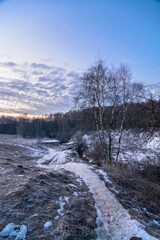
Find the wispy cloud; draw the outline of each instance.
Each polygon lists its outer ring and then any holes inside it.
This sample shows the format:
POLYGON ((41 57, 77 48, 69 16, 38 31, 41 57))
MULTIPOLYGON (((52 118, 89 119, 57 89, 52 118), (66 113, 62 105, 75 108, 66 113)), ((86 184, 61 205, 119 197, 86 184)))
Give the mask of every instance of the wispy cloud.
POLYGON ((53 68, 45 64, 32 63, 31 66, 32 68, 39 69, 50 69, 53 68))
POLYGON ((4 67, 13 67, 17 66, 17 64, 13 62, 0 62, 0 65, 4 67))
POLYGON ((80 87, 79 74, 75 72, 69 72, 64 68, 59 68, 45 64, 37 63, 18 64, 13 62, 1 62, 0 65, 0 112, 7 112, 22 113, 26 112, 30 114, 42 114, 60 111, 66 111, 70 109, 73 105, 73 98, 76 89, 80 87), (5 70, 3 74, 1 73, 5 70))

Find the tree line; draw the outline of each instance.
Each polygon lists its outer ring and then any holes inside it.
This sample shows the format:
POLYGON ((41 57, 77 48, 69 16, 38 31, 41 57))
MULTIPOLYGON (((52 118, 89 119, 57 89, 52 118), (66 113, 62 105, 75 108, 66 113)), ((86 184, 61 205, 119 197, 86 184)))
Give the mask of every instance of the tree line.
POLYGON ((63 142, 68 141, 76 132, 80 131, 86 133, 92 131, 97 131, 103 162, 111 162, 113 157, 113 152, 116 148, 116 157, 115 161, 118 161, 123 133, 123 130, 132 128, 138 131, 147 131, 151 134, 160 129, 160 98, 154 97, 149 90, 146 94, 146 90, 143 84, 133 82, 129 67, 123 64, 117 67, 113 66, 109 67, 105 65, 101 60, 84 72, 80 80, 82 84, 82 87, 74 99, 78 107, 78 110, 70 111, 64 114, 62 113, 51 114, 49 117, 36 119, 28 119, 25 115, 19 118, 14 118, 0 117, 0 133, 13 134, 18 134, 24 137, 43 137, 56 138, 63 142), (119 140, 118 141, 115 146, 114 142, 115 138, 119 140))
MULTIPOLYGON (((30 138, 41 137, 56 138, 63 142, 65 142, 69 140, 71 136, 78 131, 81 131, 85 133, 92 131, 96 131, 96 126, 94 116, 94 112, 92 108, 85 108, 87 109, 80 110, 70 111, 64 114, 60 113, 53 114, 54 117, 46 119, 41 118, 37 119, 20 118, 6 117, 0 117, 0 134, 16 134, 20 135, 24 137, 32 137, 30 138)), ((147 99, 149 100, 146 102, 134 103, 130 104, 128 109, 128 113, 124 122, 124 129, 133 129, 137 131, 148 131, 151 133, 160 130, 160 100, 147 99)), ((112 125, 112 129, 118 129, 120 126, 120 120, 118 116, 121 106, 118 106, 115 110, 115 118, 112 125)), ((105 116, 111 116, 111 112, 112 110, 110 106, 105 108, 105 116)), ((105 130, 107 126, 107 121, 104 125, 105 130)))
MULTIPOLYGON (((130 70, 127 65, 123 64, 119 66, 112 66, 110 67, 106 66, 102 60, 100 60, 92 66, 82 75, 81 80, 82 84, 82 88, 76 96, 75 101, 84 109, 88 107, 92 108, 94 116, 96 129, 99 139, 103 162, 111 162, 113 158, 113 154, 116 150, 116 155, 115 162, 118 162, 123 132, 127 120, 129 116, 129 111, 131 105, 141 103, 144 98, 145 93, 145 89, 143 84, 132 81, 132 76, 130 70), (118 137, 118 141, 115 145, 115 141, 118 137)), ((157 124, 158 123, 155 118, 155 112, 157 112, 154 99, 152 98, 150 102, 148 110, 150 109, 152 116, 145 116, 151 120, 149 124, 150 126, 150 130, 153 130, 157 124)), ((134 115, 130 112, 131 116, 134 115)))

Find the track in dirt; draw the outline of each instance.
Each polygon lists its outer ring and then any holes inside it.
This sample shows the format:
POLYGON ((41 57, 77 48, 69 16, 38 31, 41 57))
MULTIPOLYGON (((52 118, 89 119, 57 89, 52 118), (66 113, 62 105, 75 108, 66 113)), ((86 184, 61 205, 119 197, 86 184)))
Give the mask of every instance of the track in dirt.
MULTIPOLYGON (((113 240, 127 240, 133 237, 137 237, 141 238, 145 240, 154 240, 158 239, 151 236, 142 228, 144 228, 137 220, 132 220, 130 215, 128 213, 117 200, 113 194, 107 189, 104 183, 98 177, 96 173, 92 172, 87 164, 81 163, 77 163, 71 162, 65 163, 65 158, 63 161, 64 164, 56 164, 56 163, 45 166, 45 162, 43 162, 43 168, 47 168, 57 170, 64 169, 72 172, 80 176, 87 185, 93 194, 96 203, 97 213, 99 215, 97 219, 98 229, 97 227, 98 240, 106 240, 104 239, 113 240)), ((40 162, 38 166, 41 166, 40 162)))

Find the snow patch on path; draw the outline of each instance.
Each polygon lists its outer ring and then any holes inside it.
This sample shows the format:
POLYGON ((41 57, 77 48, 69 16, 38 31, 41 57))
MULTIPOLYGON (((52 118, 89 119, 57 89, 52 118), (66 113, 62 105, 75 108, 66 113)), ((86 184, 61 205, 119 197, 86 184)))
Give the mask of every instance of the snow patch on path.
MULTIPOLYGON (((107 240, 105 239, 114 240, 128 240, 133 237, 138 237, 144 240, 157 240, 157 238, 150 236, 144 229, 145 227, 137 221, 132 219, 128 212, 123 207, 118 201, 115 197, 114 194, 109 191, 106 187, 103 181, 98 178, 97 174, 93 172, 87 164, 70 162, 66 163, 66 156, 63 151, 62 154, 53 149, 50 153, 53 157, 53 153, 58 157, 63 155, 63 159, 62 164, 55 164, 53 160, 50 165, 41 164, 48 160, 48 156, 38 161, 39 166, 44 168, 58 170, 65 169, 65 170, 73 172, 79 176, 87 185, 92 193, 96 203, 95 206, 97 213, 97 227, 96 231, 98 236, 97 240, 107 240)), ((105 177, 107 181, 109 180, 105 174, 101 171, 100 173, 105 177)), ((64 205, 58 210, 62 210, 64 205)))
POLYGON ((48 152, 49 153, 42 158, 37 161, 38 164, 41 165, 39 164, 43 164, 48 161, 49 161, 49 165, 58 164, 58 165, 60 164, 64 164, 66 161, 66 159, 68 155, 71 151, 72 150, 69 150, 63 151, 50 148, 47 148, 48 152))
POLYGON ((122 206, 117 200, 113 194, 108 190, 103 182, 99 179, 97 175, 90 170, 87 164, 79 163, 75 163, 67 163, 61 166, 61 167, 65 169, 73 172, 80 176, 86 183, 89 187, 95 199, 97 207, 98 217, 97 221, 98 227, 98 240, 103 240, 107 239, 114 240, 127 240, 135 236, 141 238, 145 240, 155 240, 157 239, 151 236, 144 230, 144 226, 137 221, 136 220, 132 220, 129 214, 122 206))

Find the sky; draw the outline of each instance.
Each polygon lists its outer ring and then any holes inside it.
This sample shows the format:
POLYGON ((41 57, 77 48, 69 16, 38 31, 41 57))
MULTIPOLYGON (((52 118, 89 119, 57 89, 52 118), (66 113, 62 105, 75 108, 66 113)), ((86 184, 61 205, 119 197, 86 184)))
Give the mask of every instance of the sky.
POLYGON ((73 97, 81 86, 80 79, 81 74, 85 71, 97 60, 101 58, 109 65, 111 64, 118 65, 121 63, 127 63, 133 75, 133 81, 141 82, 145 84, 155 86, 160 85, 160 0, 26 0, 0 0, 0 113, 16 113, 21 114, 25 113, 39 115, 60 112, 65 112, 74 107, 73 102, 73 97))

